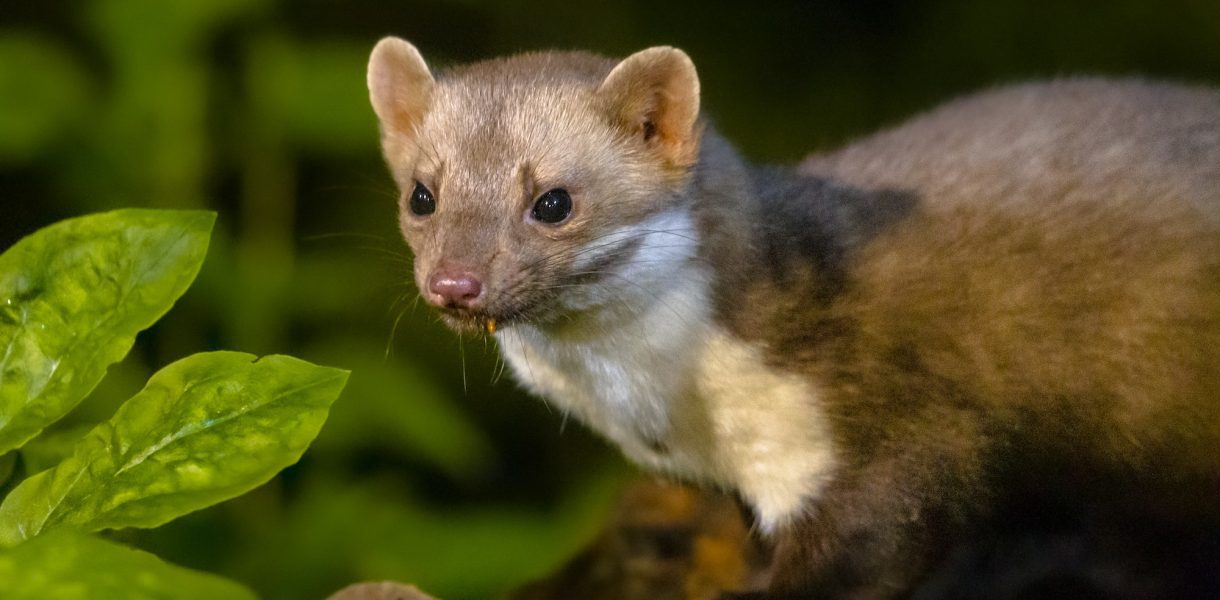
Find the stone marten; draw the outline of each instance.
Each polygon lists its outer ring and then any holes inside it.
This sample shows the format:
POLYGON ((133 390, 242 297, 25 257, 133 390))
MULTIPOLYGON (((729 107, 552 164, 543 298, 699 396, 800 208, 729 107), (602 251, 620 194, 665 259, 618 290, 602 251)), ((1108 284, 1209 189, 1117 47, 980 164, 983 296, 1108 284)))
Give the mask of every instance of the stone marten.
POLYGON ((654 46, 619 61, 583 52, 540 52, 489 60, 434 73, 411 43, 386 37, 372 51, 367 81, 389 168, 401 191, 400 226, 412 251, 417 288, 455 330, 491 333, 519 382, 604 436, 644 468, 738 494, 775 552, 764 597, 890 598, 908 593, 953 544, 968 538, 1017 495, 1057 489, 1058 497, 1214 514, 1220 496, 1220 94, 1211 89, 1136 80, 1070 79, 1003 87, 958 100, 832 153, 813 155, 793 169, 750 166, 712 127, 700 111, 700 83, 692 60, 680 49, 654 46))

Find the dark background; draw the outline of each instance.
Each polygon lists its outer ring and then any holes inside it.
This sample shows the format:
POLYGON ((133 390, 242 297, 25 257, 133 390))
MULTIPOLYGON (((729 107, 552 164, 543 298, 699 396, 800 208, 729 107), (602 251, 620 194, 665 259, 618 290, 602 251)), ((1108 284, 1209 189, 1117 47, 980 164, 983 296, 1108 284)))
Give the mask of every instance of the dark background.
POLYGON ((320 438, 300 463, 255 492, 152 531, 122 531, 114 535, 185 565, 236 577, 269 598, 316 598, 358 579, 412 580, 442 598, 485 598, 549 571, 594 534, 630 468, 604 444, 516 388, 507 376, 496 384, 496 353, 481 339, 459 340, 414 301, 409 259, 395 227, 395 191, 381 163, 364 83, 366 55, 379 36, 397 34, 414 42, 434 67, 529 49, 587 49, 620 56, 654 44, 677 45, 691 54, 701 74, 705 110, 749 158, 790 163, 963 93, 1004 82, 1085 73, 1143 76, 1220 84, 1220 3, 1214 0, 1112 1, 944 0, 925 2, 659 2, 595 3, 462 0, 419 2, 244 0, 97 0, 90 2, 0 0, 0 249, 56 219, 125 206, 209 208, 220 213, 208 261, 193 288, 56 433, 68 436, 105 417, 158 367, 196 351, 224 348, 260 353, 287 353, 353 370, 352 379, 320 438))

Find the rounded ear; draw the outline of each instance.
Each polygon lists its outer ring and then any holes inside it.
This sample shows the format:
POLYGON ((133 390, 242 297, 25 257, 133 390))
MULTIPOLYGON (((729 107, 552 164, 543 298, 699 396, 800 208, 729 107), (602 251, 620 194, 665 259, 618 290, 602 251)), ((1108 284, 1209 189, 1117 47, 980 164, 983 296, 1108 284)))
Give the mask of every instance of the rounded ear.
POLYGON ((429 109, 435 81, 418 50, 411 43, 396 37, 385 37, 378 42, 371 53, 368 67, 367 80, 371 104, 382 125, 384 132, 411 137, 429 109))
POLYGON ((694 64, 683 50, 671 47, 653 47, 633 54, 616 65, 599 86, 597 93, 603 100, 613 119, 631 135, 637 137, 654 149, 668 162, 675 166, 689 166, 697 160, 700 132, 698 125, 700 86, 694 64))

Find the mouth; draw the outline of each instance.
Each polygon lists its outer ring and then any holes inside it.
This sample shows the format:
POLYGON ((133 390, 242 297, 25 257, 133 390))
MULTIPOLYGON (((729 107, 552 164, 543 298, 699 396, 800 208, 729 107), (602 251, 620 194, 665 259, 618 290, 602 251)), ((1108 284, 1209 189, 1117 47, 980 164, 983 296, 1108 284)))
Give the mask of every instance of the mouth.
POLYGON ((503 325, 508 321, 501 317, 483 312, 464 309, 450 308, 443 308, 439 310, 444 323, 459 333, 481 333, 492 335, 503 325))

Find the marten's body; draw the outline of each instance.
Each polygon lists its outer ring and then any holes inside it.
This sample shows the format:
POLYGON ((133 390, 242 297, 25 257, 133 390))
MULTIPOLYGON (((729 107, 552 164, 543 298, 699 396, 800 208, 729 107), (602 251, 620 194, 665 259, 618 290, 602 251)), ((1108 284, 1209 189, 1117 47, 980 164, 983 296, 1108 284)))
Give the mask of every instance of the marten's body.
POLYGON ((753 169, 698 118, 698 79, 684 53, 650 48, 619 63, 585 54, 536 54, 472 65, 435 80, 412 46, 391 38, 374 50, 369 81, 389 163, 403 190, 403 230, 414 251, 420 289, 456 327, 495 326, 502 351, 520 380, 610 439, 645 467, 738 492, 777 547, 771 593, 863 597, 899 595, 916 583, 951 544, 967 536, 1018 491, 1088 487, 1081 474, 1132 491, 1187 492, 1205 512, 1220 499, 1220 93, 1134 81, 1070 80, 1003 89, 955 103, 830 155, 811 157, 795 171, 753 169))

